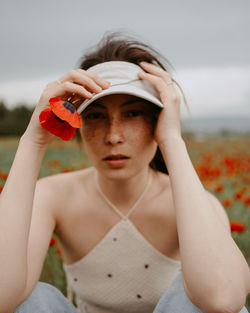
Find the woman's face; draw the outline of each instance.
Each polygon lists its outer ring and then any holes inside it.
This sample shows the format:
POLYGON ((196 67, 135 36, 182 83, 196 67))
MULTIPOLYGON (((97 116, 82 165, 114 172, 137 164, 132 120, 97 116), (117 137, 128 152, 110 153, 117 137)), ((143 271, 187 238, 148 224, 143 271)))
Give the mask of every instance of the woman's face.
POLYGON ((127 178, 148 166, 155 154, 157 146, 153 136, 154 127, 153 124, 153 118, 155 106, 144 100, 130 95, 120 94, 115 94, 100 98, 87 107, 82 114, 82 121, 81 134, 86 152, 88 157, 91 162, 101 173, 110 178, 127 178))

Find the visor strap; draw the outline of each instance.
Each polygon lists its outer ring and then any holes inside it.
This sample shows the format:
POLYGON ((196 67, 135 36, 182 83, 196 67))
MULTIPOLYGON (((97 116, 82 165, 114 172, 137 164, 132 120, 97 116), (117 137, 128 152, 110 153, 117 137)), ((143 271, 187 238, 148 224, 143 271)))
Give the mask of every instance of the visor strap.
POLYGON ((110 85, 110 87, 121 85, 127 84, 137 81, 142 80, 139 78, 137 79, 131 80, 126 82, 114 84, 110 85))

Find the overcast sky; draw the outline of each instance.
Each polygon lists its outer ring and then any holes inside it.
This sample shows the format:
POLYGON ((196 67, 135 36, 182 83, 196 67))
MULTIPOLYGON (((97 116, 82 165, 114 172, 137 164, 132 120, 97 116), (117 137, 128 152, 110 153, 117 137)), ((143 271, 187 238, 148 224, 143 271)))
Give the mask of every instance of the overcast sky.
POLYGON ((214 116, 235 115, 250 116, 250 0, 244 0, 143 0, 70 0, 44 0, 40 1, 30 0, 0 0, 0 41, 1 45, 0 72, 0 99, 4 100, 8 106, 13 106, 22 101, 35 104, 47 82, 57 79, 66 72, 75 67, 83 52, 89 47, 97 43, 106 31, 124 30, 157 49, 168 58, 175 68, 188 100, 192 116, 214 116))

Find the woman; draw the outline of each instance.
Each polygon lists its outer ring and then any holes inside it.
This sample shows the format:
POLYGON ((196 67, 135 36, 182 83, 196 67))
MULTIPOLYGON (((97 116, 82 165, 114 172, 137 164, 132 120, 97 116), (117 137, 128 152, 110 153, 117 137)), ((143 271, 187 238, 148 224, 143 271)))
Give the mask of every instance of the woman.
POLYGON ((250 275, 247 263, 231 236, 227 215, 217 199, 203 188, 190 161, 185 144, 181 136, 180 117, 180 98, 170 75, 159 62, 160 57, 152 48, 127 38, 120 39, 116 33, 103 39, 99 45, 82 59, 80 69, 70 71, 56 81, 49 83, 42 94, 27 129, 21 138, 9 176, 1 196, 0 223, 2 236, 0 265, 1 271, 0 312, 77 312, 74 307, 55 287, 38 282, 52 232, 56 233, 60 242, 63 260, 69 286, 76 292, 79 312, 120 312, 248 312, 243 307, 250 288, 250 275), (43 157, 54 136, 42 128, 39 122, 39 114, 46 108, 51 97, 66 99, 73 94, 75 99, 81 97, 86 99, 78 109, 82 119, 81 136, 87 155, 93 166, 88 169, 46 177, 36 182, 43 157))

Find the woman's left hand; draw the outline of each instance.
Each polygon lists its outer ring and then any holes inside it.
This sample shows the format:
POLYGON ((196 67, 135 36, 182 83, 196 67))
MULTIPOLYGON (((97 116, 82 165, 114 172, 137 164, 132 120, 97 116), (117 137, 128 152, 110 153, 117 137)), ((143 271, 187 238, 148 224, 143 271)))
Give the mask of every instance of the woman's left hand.
POLYGON ((153 64, 146 62, 140 62, 139 64, 146 73, 142 72, 138 72, 138 76, 140 79, 147 80, 156 88, 160 95, 160 99, 164 106, 161 111, 159 115, 157 123, 155 127, 154 135, 155 139, 159 146, 165 143, 170 136, 181 136, 180 113, 180 98, 173 84, 170 74, 161 68, 153 64))

